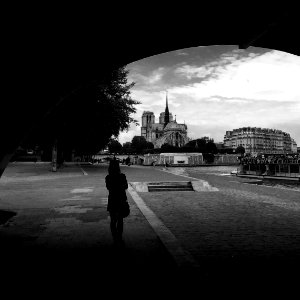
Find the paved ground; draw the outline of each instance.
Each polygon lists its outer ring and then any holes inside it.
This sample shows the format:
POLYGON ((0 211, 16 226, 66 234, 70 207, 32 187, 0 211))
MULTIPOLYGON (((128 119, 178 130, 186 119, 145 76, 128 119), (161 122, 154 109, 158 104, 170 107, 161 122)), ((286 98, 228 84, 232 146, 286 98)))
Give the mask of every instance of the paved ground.
POLYGON ((104 178, 107 173, 107 166, 68 166, 55 173, 50 172, 50 164, 10 164, 0 180, 0 222, 1 256, 5 258, 5 271, 21 274, 32 267, 38 272, 55 272, 59 278, 85 279, 98 274, 94 281, 106 274, 120 270, 126 274, 134 274, 136 280, 150 279, 152 283, 163 283, 166 278, 195 279, 199 282, 234 282, 252 279, 259 281, 293 279, 299 269, 300 245, 300 192, 249 184, 247 179, 235 177, 198 174, 192 168, 187 171, 177 168, 166 170, 160 168, 136 166, 121 167, 129 182, 174 181, 199 180, 213 188, 197 192, 175 192, 137 193, 132 189, 127 193, 131 208, 131 215, 125 220, 124 247, 116 247, 113 243, 109 229, 109 219, 106 208, 108 194, 105 185, 104 178), (169 173, 174 172, 191 178, 169 173))

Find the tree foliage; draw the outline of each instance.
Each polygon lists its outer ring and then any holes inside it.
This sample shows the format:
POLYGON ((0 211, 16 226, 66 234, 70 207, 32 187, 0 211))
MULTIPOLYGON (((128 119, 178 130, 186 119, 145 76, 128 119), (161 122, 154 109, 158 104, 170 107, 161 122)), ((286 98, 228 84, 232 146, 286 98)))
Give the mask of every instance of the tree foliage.
POLYGON ((137 153, 142 153, 144 149, 148 149, 146 148, 150 145, 149 144, 143 136, 134 136, 131 142, 131 146, 133 150, 137 153))
POLYGON ((123 143, 123 151, 131 148, 131 143, 130 142, 127 142, 123 143))
POLYGON ((216 143, 214 143, 210 141, 206 143, 205 147, 206 153, 210 153, 214 154, 218 153, 218 150, 215 144, 216 143))
POLYGON ((122 154, 132 154, 134 153, 134 149, 132 147, 130 142, 127 142, 123 144, 122 150, 122 154))
POLYGON ((130 97, 130 91, 134 84, 127 82, 128 71, 123 67, 116 69, 97 80, 79 88, 71 93, 65 96, 49 111, 40 124, 38 124, 24 142, 28 147, 32 147, 37 144, 44 149, 51 147, 55 143, 57 143, 58 151, 69 152, 75 150, 77 154, 93 154, 105 148, 113 136, 117 137, 119 132, 129 128, 130 123, 139 123, 130 116, 136 112, 135 105, 140 103, 130 97))
POLYGON ((233 154, 234 152, 232 148, 223 148, 225 149, 220 149, 219 148, 218 153, 223 154, 233 154))
POLYGON ((144 153, 146 153, 154 149, 154 144, 151 142, 147 142, 146 144, 146 148, 144 149, 144 153))
POLYGON ((185 146, 187 148, 191 150, 190 152, 209 153, 215 154, 219 151, 218 150, 213 140, 206 140, 205 138, 202 138, 194 140, 188 142, 185 146))
POLYGON ((161 149, 161 153, 166 153, 171 152, 169 153, 176 152, 174 153, 179 152, 177 151, 181 148, 174 146, 173 146, 167 143, 165 143, 161 146, 160 151, 161 149))
POLYGON ((239 146, 235 149, 235 153, 242 154, 246 153, 245 152, 245 148, 243 146, 239 146))
POLYGON ((122 151, 122 145, 116 140, 112 139, 109 143, 108 146, 109 152, 112 153, 121 153, 122 151))

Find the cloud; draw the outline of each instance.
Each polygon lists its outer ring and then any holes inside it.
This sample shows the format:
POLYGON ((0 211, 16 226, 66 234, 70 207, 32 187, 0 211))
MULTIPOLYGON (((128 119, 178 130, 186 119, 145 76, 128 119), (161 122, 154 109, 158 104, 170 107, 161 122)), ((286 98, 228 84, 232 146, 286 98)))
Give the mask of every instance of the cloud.
POLYGON ((176 50, 176 55, 181 56, 188 56, 189 54, 188 53, 183 51, 184 50, 178 50, 177 52, 176 50))
POLYGON ((131 125, 127 131, 120 132, 119 137, 118 135, 118 140, 122 145, 126 142, 131 142, 133 137, 136 136, 140 136, 141 134, 141 130, 139 126, 131 125))
POLYGON ((223 101, 219 98, 221 97, 210 97, 206 99, 204 99, 208 102, 218 102, 216 103, 223 101))
POLYGON ((251 103, 251 101, 250 100, 240 99, 228 99, 227 102, 233 103, 237 103, 242 104, 251 103))
MULTIPOLYGON (((300 91, 298 87, 298 81, 300 77, 300 61, 294 61, 295 65, 288 62, 284 65, 281 61, 281 65, 273 65, 271 62, 276 58, 265 54, 266 58, 258 57, 246 62, 227 66, 226 68, 222 67, 218 70, 214 70, 215 77, 207 79, 205 81, 193 83, 188 85, 176 86, 169 93, 173 92, 179 96, 184 95, 192 97, 204 98, 216 96, 227 97, 246 98, 254 100, 258 100, 262 99, 272 101, 299 101, 300 97, 300 91)), ((185 71, 185 76, 204 76, 212 73, 212 69, 198 68, 190 68, 187 66, 177 70, 177 73, 185 71)))
POLYGON ((188 65, 181 66, 174 70, 175 75, 183 76, 188 79, 203 78, 206 80, 185 85, 174 87, 174 93, 179 94, 183 94, 201 98, 216 95, 227 97, 247 98, 260 100, 262 97, 267 100, 274 101, 298 101, 300 98, 298 83, 300 76, 300 62, 298 57, 285 54, 278 54, 277 51, 273 51, 259 56, 256 55, 241 57, 239 53, 225 54, 218 61, 209 63, 200 67, 188 65))
POLYGON ((153 85, 157 83, 157 82, 161 82, 162 78, 166 72, 166 68, 162 67, 160 67, 156 69, 151 71, 144 74, 138 72, 139 70, 140 69, 129 68, 130 74, 127 79, 131 82, 134 81, 139 88, 143 87, 145 89, 151 89, 153 85))
POLYGON ((148 83, 150 84, 153 84, 157 82, 162 79, 163 74, 164 76, 165 68, 161 67, 156 70, 152 71, 152 75, 151 73, 148 79, 148 83))
POLYGON ((212 72, 212 68, 202 67, 193 66, 189 65, 185 65, 180 67, 174 70, 174 73, 180 75, 178 76, 183 76, 188 79, 197 78, 204 78, 211 74, 212 72))
POLYGON ((185 77, 190 80, 191 79, 199 78, 206 79, 210 77, 217 79, 221 75, 228 72, 228 68, 244 62, 250 60, 259 55, 255 53, 248 53, 243 50, 238 49, 228 52, 224 53, 219 56, 219 58, 208 62, 200 66, 186 64, 178 67, 174 70, 174 74, 185 77))

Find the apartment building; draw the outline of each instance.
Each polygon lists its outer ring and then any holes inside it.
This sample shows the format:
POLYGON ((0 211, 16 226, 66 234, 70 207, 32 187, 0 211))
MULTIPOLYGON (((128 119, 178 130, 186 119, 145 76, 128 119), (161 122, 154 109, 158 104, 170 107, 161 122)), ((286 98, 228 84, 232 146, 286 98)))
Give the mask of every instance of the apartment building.
POLYGON ((291 137, 288 133, 275 129, 262 128, 256 127, 241 127, 243 128, 234 129, 231 131, 226 131, 224 138, 224 148, 230 148, 235 149, 239 146, 243 146, 246 153, 257 154, 263 153, 276 154, 297 153, 297 144, 291 137))

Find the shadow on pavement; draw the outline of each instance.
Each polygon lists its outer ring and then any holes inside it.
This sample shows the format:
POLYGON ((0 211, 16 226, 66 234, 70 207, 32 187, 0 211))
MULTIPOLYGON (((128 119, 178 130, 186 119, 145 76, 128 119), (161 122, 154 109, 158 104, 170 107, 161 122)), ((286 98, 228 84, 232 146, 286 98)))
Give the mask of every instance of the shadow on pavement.
POLYGON ((1 276, 29 276, 47 279, 53 279, 68 282, 80 282, 84 284, 95 281, 104 283, 120 276, 123 283, 127 282, 144 284, 146 280, 150 284, 173 284, 178 284, 182 286, 192 284, 201 286, 207 284, 217 286, 221 284, 233 285, 250 283, 257 284, 291 284, 299 278, 297 274, 300 265, 299 259, 287 258, 245 258, 232 260, 219 257, 207 259, 199 262, 201 268, 186 267, 178 268, 172 259, 161 252, 154 256, 149 255, 144 261, 140 260, 133 251, 125 246, 105 245, 100 247, 80 248, 56 248, 32 246, 24 247, 24 239, 16 236, 0 236, 1 244, 1 276))
POLYGON ((4 210, 0 210, 0 225, 4 224, 17 214, 16 212, 4 210))

